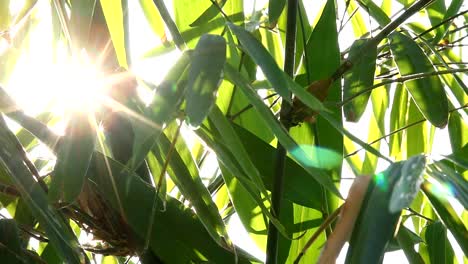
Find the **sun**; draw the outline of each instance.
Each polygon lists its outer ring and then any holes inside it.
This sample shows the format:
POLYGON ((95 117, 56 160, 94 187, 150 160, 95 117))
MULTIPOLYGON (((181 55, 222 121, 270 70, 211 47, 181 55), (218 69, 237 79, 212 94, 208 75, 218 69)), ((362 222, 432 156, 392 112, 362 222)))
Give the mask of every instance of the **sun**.
POLYGON ((56 77, 52 79, 50 85, 46 90, 54 100, 58 109, 62 109, 66 112, 85 112, 92 113, 98 110, 105 98, 107 89, 109 85, 107 82, 107 76, 94 64, 86 60, 73 59, 68 62, 57 65, 54 65, 56 77))

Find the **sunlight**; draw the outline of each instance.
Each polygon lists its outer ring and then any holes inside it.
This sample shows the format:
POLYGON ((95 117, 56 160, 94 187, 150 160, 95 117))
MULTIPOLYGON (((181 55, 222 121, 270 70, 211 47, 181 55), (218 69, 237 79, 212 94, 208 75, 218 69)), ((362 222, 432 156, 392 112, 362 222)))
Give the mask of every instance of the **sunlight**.
POLYGON ((101 104, 106 92, 106 83, 103 75, 97 68, 97 67, 88 61, 71 61, 70 63, 66 63, 57 67, 56 77, 47 88, 47 93, 53 96, 57 104, 58 109, 62 109, 66 111, 74 111, 94 113, 101 104))

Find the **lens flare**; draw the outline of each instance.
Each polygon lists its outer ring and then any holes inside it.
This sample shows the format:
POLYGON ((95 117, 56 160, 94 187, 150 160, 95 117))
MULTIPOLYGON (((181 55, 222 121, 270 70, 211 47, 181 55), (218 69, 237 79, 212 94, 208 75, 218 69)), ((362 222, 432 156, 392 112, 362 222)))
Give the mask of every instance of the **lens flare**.
POLYGON ((342 157, 337 153, 331 150, 311 145, 300 145, 295 149, 290 152, 295 159, 299 160, 308 166, 313 167, 325 169, 331 169, 339 167, 342 161, 342 157))
POLYGON ((434 194, 436 196, 444 198, 447 198, 447 196, 454 197, 455 195, 455 188, 449 183, 444 183, 442 184, 437 181, 432 181, 426 183, 430 192, 434 194))
POLYGON ((384 172, 380 172, 374 176, 374 180, 376 184, 377 187, 384 191, 387 191, 388 189, 388 180, 384 172))

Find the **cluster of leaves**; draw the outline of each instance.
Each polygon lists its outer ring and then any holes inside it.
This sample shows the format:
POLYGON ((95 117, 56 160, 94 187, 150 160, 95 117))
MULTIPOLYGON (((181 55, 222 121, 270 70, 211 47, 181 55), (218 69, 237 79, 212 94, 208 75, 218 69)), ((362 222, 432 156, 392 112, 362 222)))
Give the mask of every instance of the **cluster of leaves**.
MULTIPOLYGON (((468 208, 467 170, 468 166, 467 124, 468 90, 463 80, 467 70, 462 60, 468 10, 462 12, 463 1, 453 0, 448 7, 444 1, 397 1, 404 7, 392 21, 392 1, 384 0, 380 6, 369 0, 351 0, 342 2, 356 39, 349 48, 340 50, 338 40, 344 21, 338 26, 339 14, 334 0, 326 0, 314 24, 301 0, 294 7, 284 1, 269 1, 268 7, 246 14, 243 1, 201 1, 173 0, 173 17, 162 0, 139 0, 140 5, 152 30, 163 42, 145 56, 155 56, 176 49, 183 52, 159 85, 138 80, 155 92, 151 103, 146 106, 133 94, 126 93, 124 100, 113 98, 127 109, 118 114, 105 112, 101 116, 113 115, 120 121, 107 126, 107 135, 102 135, 83 113, 73 113, 64 136, 57 136, 46 125, 57 121, 53 115, 44 114, 35 118, 25 115, 2 88, 0 95, 0 203, 14 219, 0 218, 0 257, 10 263, 87 263, 95 254, 114 255, 116 261, 126 261, 120 257, 138 255, 142 263, 183 263, 208 261, 214 263, 250 263, 259 261, 230 241, 227 229, 230 218, 236 214, 252 239, 263 249, 267 248, 268 227, 280 233, 271 263, 315 263, 333 228, 329 216, 336 216, 342 200, 338 189, 344 175, 342 168, 346 160, 356 175, 373 175, 350 240, 346 263, 379 263, 387 252, 402 249, 411 263, 455 262, 454 248, 447 236, 448 229, 464 254, 468 256, 468 233, 463 216, 457 213, 449 199, 468 208), (280 213, 270 210, 276 183, 277 143, 287 151, 284 161, 280 213), (437 160, 430 156, 435 132, 447 129, 453 153, 437 160), (369 122, 368 144, 348 131, 345 120, 359 123, 370 100, 372 109, 369 122), (312 123, 302 122, 307 116, 299 115, 286 125, 278 118, 279 110, 292 105, 291 113, 314 115, 312 123), (57 160, 31 160, 28 154, 44 144, 57 156, 57 160), (422 9, 430 22, 430 26, 404 21, 422 9), (81 232, 92 233, 101 245, 82 245, 77 240, 81 232), (198 137, 189 143, 180 132, 185 121, 198 137), (290 32, 297 32, 293 42, 295 52, 282 51, 290 32), (5 115, 23 127, 15 135, 5 121, 5 115), (293 74, 286 74, 279 65, 286 61, 293 62, 293 74), (378 23, 378 29, 371 29, 362 16, 368 16, 378 23), (378 161, 390 163, 385 171, 376 173, 378 161), (205 180, 202 171, 215 168, 214 175, 205 180), (388 138, 388 154, 382 151, 381 141, 388 138), (322 97, 315 93, 318 83, 327 94, 322 97), (357 145, 365 151, 364 160, 359 157, 357 145), (303 109, 295 109, 291 93, 303 109), (39 247, 30 247, 33 240, 40 240, 39 247), (267 80, 257 80, 260 69, 267 80), (297 23, 292 23, 288 14, 292 13, 297 23), (217 164, 210 163, 209 157, 216 157, 217 164), (48 171, 45 178, 39 171, 48 171)), ((96 37, 99 19, 112 41, 111 59, 105 60, 103 68, 131 67, 127 1, 93 0, 55 0, 50 2, 55 45, 66 43, 71 52, 83 48, 92 53, 92 48, 84 41, 96 37)), ((30 0, 13 20, 7 0, 0 7, 0 37, 11 42, 11 48, 1 54, 0 79, 6 82, 14 67, 38 16, 35 7, 38 1, 30 0)))

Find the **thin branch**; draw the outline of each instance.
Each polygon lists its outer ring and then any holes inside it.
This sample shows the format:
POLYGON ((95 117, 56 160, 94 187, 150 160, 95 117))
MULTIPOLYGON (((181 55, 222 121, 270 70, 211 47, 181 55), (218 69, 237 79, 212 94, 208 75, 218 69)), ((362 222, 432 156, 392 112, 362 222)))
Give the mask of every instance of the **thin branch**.
MULTIPOLYGON (((409 128, 413 126, 423 122, 427 120, 426 118, 419 120, 402 127, 395 130, 379 138, 368 143, 366 144, 368 145, 372 145, 376 143, 381 140, 400 132, 409 128)), ((466 104, 462 106, 451 110, 449 110, 449 113, 463 109, 468 107, 468 104, 466 104)), ((351 153, 343 157, 346 158, 347 158, 356 154, 360 151, 364 149, 365 148, 361 148, 351 153)))
MULTIPOLYGON (((292 78, 294 74, 296 38, 297 19, 299 6, 298 0, 288 0, 287 7, 287 23, 286 34, 285 53, 284 72, 292 78)), ((273 185, 271 195, 271 214, 275 217, 279 217, 284 191, 285 165, 287 150, 278 142, 276 154, 276 162, 273 185)), ((274 264, 278 263, 278 259, 279 233, 276 227, 270 219, 268 227, 266 257, 266 264, 274 264)), ((291 123, 290 118, 291 106, 287 101, 289 100, 283 100, 280 112, 280 122, 282 123, 286 130, 289 130, 291 123)), ((291 92, 287 96, 291 98, 291 92)))
POLYGON ((467 13, 468 13, 468 10, 465 10, 442 21, 428 29, 419 34, 414 38, 412 39, 416 39, 419 38, 437 28, 443 25, 448 22, 452 21, 454 19, 467 13))
POLYGON ((294 264, 298 264, 300 260, 305 254, 310 247, 324 230, 336 219, 340 212, 343 205, 342 205, 336 209, 332 214, 328 216, 325 220, 318 228, 310 238, 304 246, 303 248, 294 261, 294 264))
MULTIPOLYGON (((231 121, 235 119, 241 115, 243 113, 248 110, 252 108, 253 106, 252 104, 248 104, 248 105, 240 110, 236 113, 228 117, 231 121)), ((273 93, 263 98, 262 100, 266 100, 273 97, 278 95, 277 93, 273 93)))
POLYGON ((427 217, 419 213, 412 209, 412 208, 409 207, 405 209, 411 213, 412 214, 408 216, 414 215, 419 217, 429 222, 434 222, 434 220, 427 217))
POLYGON ((366 53, 370 47, 376 46, 407 19, 417 12, 434 0, 421 0, 416 2, 407 9, 399 16, 394 20, 389 23, 374 37, 369 40, 355 56, 350 57, 341 64, 331 76, 332 80, 336 80, 340 78, 346 72, 352 68, 354 64, 358 63, 363 56, 362 55, 366 53))
POLYGON ((372 86, 363 90, 356 94, 342 101, 337 104, 337 107, 342 107, 346 104, 350 102, 361 95, 372 91, 372 90, 385 85, 393 83, 401 83, 406 81, 424 78, 432 76, 436 76, 446 74, 450 74, 464 72, 468 72, 468 69, 453 69, 449 70, 438 71, 423 73, 419 73, 408 75, 402 76, 402 77, 389 80, 386 80, 372 86))
POLYGON ((172 157, 173 151, 174 153, 176 143, 179 137, 180 131, 183 123, 181 120, 180 123, 178 127, 175 135, 167 154, 166 155, 166 159, 161 170, 161 172, 159 176, 158 182, 156 186, 156 191, 154 195, 153 204, 149 221, 149 225, 147 231, 147 237, 146 235, 144 250, 148 250, 151 236, 151 232, 153 231, 153 224, 156 213, 158 196, 162 185, 162 181, 165 176, 169 163, 172 157))
POLYGON ((226 13, 223 11, 221 6, 214 0, 210 0, 212 4, 213 5, 215 6, 225 19, 228 22, 232 23, 232 22, 226 13))

